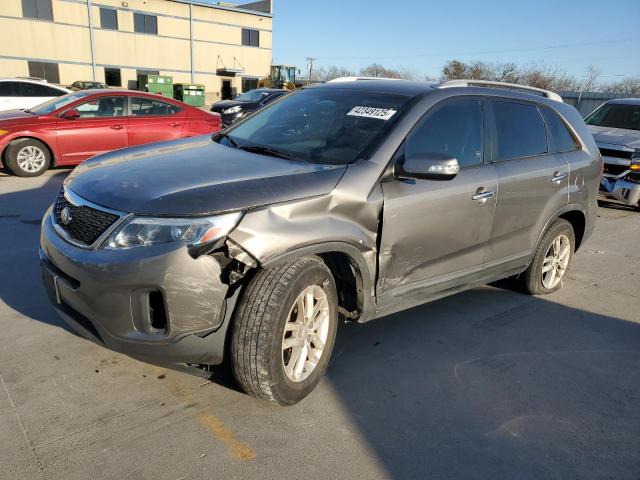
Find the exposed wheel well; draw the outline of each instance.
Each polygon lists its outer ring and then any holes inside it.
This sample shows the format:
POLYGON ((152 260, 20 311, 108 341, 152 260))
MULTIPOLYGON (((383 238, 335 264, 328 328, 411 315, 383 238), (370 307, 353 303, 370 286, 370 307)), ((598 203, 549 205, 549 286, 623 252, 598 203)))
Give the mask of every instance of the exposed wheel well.
POLYGON ((577 251, 581 244, 584 234, 586 224, 586 220, 584 215, 582 211, 576 210, 571 210, 573 211, 566 212, 559 216, 559 218, 562 218, 570 222, 573 228, 576 242, 575 249, 577 251))
POLYGON ((341 314, 347 318, 353 320, 357 319, 361 314, 363 310, 363 284, 362 275, 355 261, 348 255, 342 252, 328 252, 318 254, 329 268, 334 278, 338 292, 339 307, 341 307, 341 314))
POLYGON ((0 156, 3 166, 6 166, 6 156, 9 146, 14 142, 18 140, 28 139, 37 141, 43 144, 47 149, 51 159, 50 167, 55 167, 56 159, 52 150, 50 146, 46 142, 39 138, 28 136, 22 136, 13 139, 6 145, 0 156))

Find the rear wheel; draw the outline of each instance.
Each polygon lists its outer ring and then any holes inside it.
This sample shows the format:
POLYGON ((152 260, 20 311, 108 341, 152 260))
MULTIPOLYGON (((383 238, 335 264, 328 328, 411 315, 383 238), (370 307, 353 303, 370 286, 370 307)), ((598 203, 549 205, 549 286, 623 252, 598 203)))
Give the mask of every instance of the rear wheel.
POLYGON ((305 257, 295 261, 258 272, 248 286, 234 319, 231 343, 231 357, 233 372, 243 390, 249 395, 282 405, 290 405, 298 402, 308 395, 319 381, 327 366, 334 344, 337 326, 337 296, 335 282, 327 266, 317 257, 305 257))
POLYGON ((564 219, 557 219, 549 228, 541 240, 536 251, 532 262, 527 270, 518 278, 527 292, 533 295, 540 295, 550 293, 560 289, 572 260, 575 248, 575 236, 572 225, 564 219))
POLYGON ((15 175, 23 177, 34 177, 40 175, 49 168, 51 160, 50 154, 48 148, 40 141, 33 139, 19 139, 10 143, 5 154, 6 164, 7 168, 15 175))

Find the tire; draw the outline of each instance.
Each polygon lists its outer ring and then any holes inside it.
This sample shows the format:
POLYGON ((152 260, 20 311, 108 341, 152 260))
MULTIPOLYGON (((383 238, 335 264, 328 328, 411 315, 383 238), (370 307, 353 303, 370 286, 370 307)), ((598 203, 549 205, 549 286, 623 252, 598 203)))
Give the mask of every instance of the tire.
POLYGON ((303 258, 257 272, 248 285, 235 315, 232 327, 230 348, 232 369, 235 377, 244 392, 253 397, 281 405, 292 405, 306 397, 318 383, 327 366, 334 344, 337 327, 337 295, 335 282, 329 269, 317 256, 303 258), (305 312, 305 301, 299 302, 299 297, 308 298, 304 293, 312 292, 314 308, 318 309, 315 325, 322 325, 317 334, 311 333, 307 337, 307 327, 298 312, 305 312), (310 339, 306 350, 302 350, 304 342, 297 337, 310 339), (295 360, 301 358, 306 352, 305 361, 301 364, 295 360), (325 346, 319 351, 322 342, 325 346))
POLYGON ((559 219, 552 223, 541 239, 530 265, 518 278, 525 292, 534 295, 542 295, 551 293, 560 289, 570 267, 575 249, 575 234, 572 226, 567 220, 559 219), (555 258, 551 261, 554 251, 560 246, 560 255, 568 246, 567 257, 555 258), (554 269, 554 262, 558 263, 554 269), (548 270, 543 273, 543 268, 548 270))
POLYGON ((49 168, 51 161, 51 156, 49 150, 45 144, 35 139, 26 138, 15 140, 10 143, 5 153, 6 165, 9 170, 14 174, 21 177, 35 177, 40 175, 49 168))

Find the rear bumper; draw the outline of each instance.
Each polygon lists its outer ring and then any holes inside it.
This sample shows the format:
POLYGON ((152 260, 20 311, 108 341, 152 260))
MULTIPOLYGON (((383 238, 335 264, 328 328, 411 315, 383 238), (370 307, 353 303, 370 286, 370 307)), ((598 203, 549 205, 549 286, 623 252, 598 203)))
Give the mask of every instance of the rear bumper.
POLYGON ((614 178, 602 177, 601 180, 599 193, 603 196, 623 202, 628 205, 636 206, 640 205, 640 184, 627 181, 623 178, 614 178))
POLYGON ((42 224, 40 255, 43 280, 56 311, 71 328, 82 336, 112 350, 153 363, 172 364, 218 364, 222 362, 228 321, 226 313, 232 309, 226 296, 229 287, 220 281, 220 265, 211 257, 191 258, 184 247, 164 246, 116 251, 84 249, 68 243, 57 234, 47 214, 42 224), (165 326, 158 329, 151 311, 156 305, 151 303, 149 292, 157 292, 164 312, 165 326))

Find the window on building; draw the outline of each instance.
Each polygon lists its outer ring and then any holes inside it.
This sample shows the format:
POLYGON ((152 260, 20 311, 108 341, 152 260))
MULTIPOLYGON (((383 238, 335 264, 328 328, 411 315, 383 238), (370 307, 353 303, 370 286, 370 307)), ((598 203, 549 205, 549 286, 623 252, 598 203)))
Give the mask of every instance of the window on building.
POLYGON ((59 68, 57 63, 42 62, 32 61, 28 61, 29 75, 30 77, 41 78, 46 80, 51 83, 60 83, 59 68))
POLYGON ((51 0, 22 0, 22 5, 23 17, 41 20, 53 21, 53 13, 51 0))
POLYGON ((118 23, 117 10, 108 8, 100 8, 100 14, 101 28, 105 29, 118 30, 118 23))
POLYGON ((104 70, 105 76, 105 82, 107 86, 111 86, 120 87, 122 86, 121 75, 121 70, 118 68, 106 68, 106 66, 104 70))
POLYGON ((134 13, 134 31, 140 33, 153 34, 158 35, 157 22, 157 18, 155 15, 151 15, 139 13, 134 13))
POLYGON ((242 92, 247 92, 258 88, 258 79, 252 78, 242 78, 242 92))
POLYGON ((479 100, 459 100, 446 103, 431 113, 427 117, 407 138, 405 155, 412 156, 435 154, 441 154, 456 158, 461 168, 481 164, 483 160, 483 121, 481 104, 479 100))
POLYGON ((547 146, 545 124, 540 113, 535 105, 503 101, 493 101, 493 108, 497 138, 497 160, 504 160, 532 156, 547 153, 547 146))
POLYGON ((242 29, 242 46, 248 46, 259 47, 259 31, 251 29, 242 29))
POLYGON ((155 99, 139 97, 135 97, 131 99, 131 114, 134 116, 160 116, 173 115, 179 112, 181 109, 175 105, 155 99))

